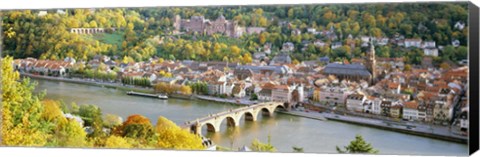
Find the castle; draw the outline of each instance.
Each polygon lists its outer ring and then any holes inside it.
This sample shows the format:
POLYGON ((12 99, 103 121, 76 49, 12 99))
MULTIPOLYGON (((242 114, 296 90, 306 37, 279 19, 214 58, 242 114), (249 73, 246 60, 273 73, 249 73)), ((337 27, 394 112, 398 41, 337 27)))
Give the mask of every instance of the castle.
POLYGON ((266 30, 262 27, 240 27, 236 21, 226 20, 224 16, 220 15, 216 20, 212 21, 206 19, 202 16, 193 16, 189 19, 182 19, 178 14, 174 18, 174 29, 175 27, 174 33, 178 33, 183 30, 190 33, 195 33, 209 35, 216 33, 222 34, 231 37, 237 38, 241 36, 245 33, 250 34, 256 33, 258 34, 266 30))

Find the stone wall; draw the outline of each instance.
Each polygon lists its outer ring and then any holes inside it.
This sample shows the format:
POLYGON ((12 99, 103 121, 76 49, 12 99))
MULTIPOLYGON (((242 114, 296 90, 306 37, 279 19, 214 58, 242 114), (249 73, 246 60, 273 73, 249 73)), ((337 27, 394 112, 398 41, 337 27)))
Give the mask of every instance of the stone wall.
POLYGON ((83 34, 89 34, 104 33, 110 30, 111 32, 116 31, 116 29, 114 28, 71 28, 70 31, 70 33, 83 34))

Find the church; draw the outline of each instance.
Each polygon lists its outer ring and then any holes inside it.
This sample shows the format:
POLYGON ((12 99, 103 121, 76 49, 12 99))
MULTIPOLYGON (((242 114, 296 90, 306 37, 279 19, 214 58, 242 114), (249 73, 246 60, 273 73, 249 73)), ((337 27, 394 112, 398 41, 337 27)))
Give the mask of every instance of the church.
POLYGON ((343 80, 358 81, 363 80, 367 81, 371 84, 374 84, 377 77, 376 66, 375 51, 373 43, 371 41, 370 45, 370 49, 368 53, 367 51, 366 65, 360 64, 354 64, 334 63, 330 63, 326 65, 322 72, 325 75, 332 75, 336 76, 339 80, 343 80))

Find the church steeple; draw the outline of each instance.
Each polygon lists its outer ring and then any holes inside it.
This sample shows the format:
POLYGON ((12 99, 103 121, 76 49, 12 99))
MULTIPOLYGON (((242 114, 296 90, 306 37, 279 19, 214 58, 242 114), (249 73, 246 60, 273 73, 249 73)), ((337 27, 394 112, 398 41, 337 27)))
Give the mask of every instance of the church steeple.
POLYGON ((372 75, 372 85, 376 79, 377 75, 376 70, 376 63, 375 54, 375 50, 374 46, 373 41, 374 40, 370 39, 370 49, 368 53, 367 51, 367 69, 369 70, 372 75))

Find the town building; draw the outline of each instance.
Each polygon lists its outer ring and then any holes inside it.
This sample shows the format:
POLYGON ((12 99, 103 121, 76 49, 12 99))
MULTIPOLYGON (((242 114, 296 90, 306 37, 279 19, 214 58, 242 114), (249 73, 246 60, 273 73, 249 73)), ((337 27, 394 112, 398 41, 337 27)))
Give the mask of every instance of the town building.
POLYGON ((346 88, 338 86, 333 86, 329 87, 325 86, 320 88, 319 96, 318 96, 321 103, 326 105, 337 106, 343 106, 345 103, 345 98, 353 92, 346 88))
POLYGON ((370 49, 370 50, 367 55, 366 63, 365 65, 359 64, 351 64, 331 63, 326 65, 322 72, 325 75, 333 75, 337 77, 338 79, 343 80, 357 81, 364 80, 370 82, 370 84, 373 84, 375 79, 377 78, 375 52, 374 46, 371 42, 370 49))
POLYGON ((421 46, 422 40, 420 39, 405 39, 404 41, 404 45, 406 48, 413 47, 421 48, 422 44, 421 46))
MULTIPOLYGON (((408 120, 410 120, 415 121, 419 119, 419 112, 418 108, 419 106, 417 102, 415 101, 410 101, 408 102, 404 102, 403 105, 404 105, 403 112, 403 119, 408 120)), ((422 115, 423 117, 423 112, 422 115)))
POLYGON ((360 94, 351 94, 347 96, 346 101, 346 106, 347 110, 358 112, 363 112, 364 106, 363 106, 366 99, 366 97, 364 95, 360 94))
POLYGON ((438 55, 438 49, 436 48, 425 48, 423 49, 424 51, 424 55, 427 56, 433 56, 437 57, 438 55))
POLYGON ((280 53, 274 57, 273 58, 270 62, 270 65, 276 65, 291 64, 292 62, 292 60, 289 54, 284 52, 280 53))
POLYGON ((285 85, 277 85, 273 87, 271 97, 272 95, 272 101, 281 102, 283 102, 290 103, 292 99, 292 95, 291 94, 292 90, 289 86, 285 85))
POLYGON ((392 106, 392 102, 390 101, 382 101, 380 106, 381 110, 381 115, 384 116, 390 117, 391 113, 390 110, 392 106))
POLYGON ((394 102, 393 106, 390 107, 390 117, 395 118, 402 118, 401 115, 402 117, 402 112, 403 106, 397 102, 394 102))

